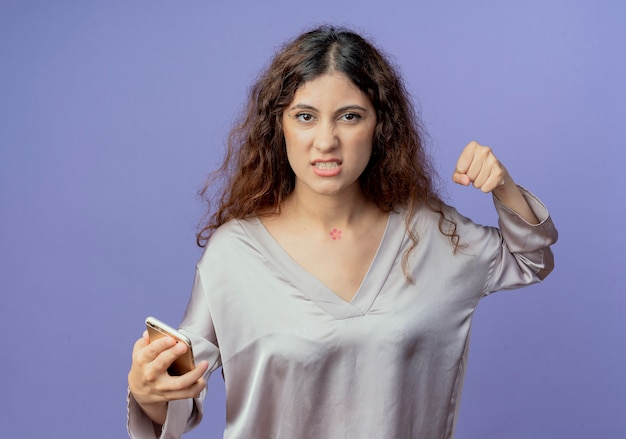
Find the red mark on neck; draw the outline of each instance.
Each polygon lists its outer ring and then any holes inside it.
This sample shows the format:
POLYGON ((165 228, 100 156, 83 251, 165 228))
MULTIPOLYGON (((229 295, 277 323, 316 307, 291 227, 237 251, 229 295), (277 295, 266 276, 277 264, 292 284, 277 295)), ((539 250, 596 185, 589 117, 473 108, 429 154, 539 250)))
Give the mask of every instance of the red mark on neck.
POLYGON ((338 229, 334 228, 330 233, 331 238, 334 240, 339 240, 341 239, 342 231, 338 229))

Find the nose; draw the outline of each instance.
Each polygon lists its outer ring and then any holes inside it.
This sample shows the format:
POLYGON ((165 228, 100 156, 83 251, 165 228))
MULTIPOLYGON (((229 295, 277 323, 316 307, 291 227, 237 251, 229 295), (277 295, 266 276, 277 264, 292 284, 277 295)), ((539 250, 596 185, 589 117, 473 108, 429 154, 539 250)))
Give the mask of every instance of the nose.
POLYGON ((315 139, 314 146, 318 151, 323 152, 331 151, 338 146, 338 139, 334 124, 330 122, 319 123, 315 135, 315 139))

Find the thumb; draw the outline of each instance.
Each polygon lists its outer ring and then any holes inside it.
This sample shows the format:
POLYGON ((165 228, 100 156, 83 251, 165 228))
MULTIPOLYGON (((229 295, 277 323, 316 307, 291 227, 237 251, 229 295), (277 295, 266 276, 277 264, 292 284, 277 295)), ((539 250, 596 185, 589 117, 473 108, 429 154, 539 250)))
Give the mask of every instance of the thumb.
POLYGON ((468 186, 471 182, 470 178, 466 174, 455 171, 452 177, 453 182, 464 186, 468 186))

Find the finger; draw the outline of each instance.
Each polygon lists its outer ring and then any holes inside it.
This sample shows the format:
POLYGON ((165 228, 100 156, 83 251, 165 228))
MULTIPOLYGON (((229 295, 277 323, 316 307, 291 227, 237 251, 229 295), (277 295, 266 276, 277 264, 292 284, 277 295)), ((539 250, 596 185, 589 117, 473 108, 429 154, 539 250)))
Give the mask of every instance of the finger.
POLYGON ((188 373, 190 379, 198 378, 194 381, 193 389, 193 393, 197 399, 200 397, 203 390, 205 390, 207 384, 205 378, 204 380, 204 375, 208 369, 208 361, 203 361, 198 364, 194 370, 188 373))
POLYGON ((504 183, 503 179, 502 174, 496 173, 492 173, 490 176, 484 183, 480 188, 483 192, 487 193, 492 191, 503 184, 504 183))
POLYGON ((478 188, 478 189, 482 188, 486 181, 490 178, 491 174, 491 170, 489 166, 485 163, 483 163, 483 165, 479 172, 477 174, 472 180, 474 187, 478 188))
POLYGON ((141 338, 137 340, 136 341, 133 346, 133 355, 140 350, 146 348, 149 344, 149 339, 147 335, 147 331, 144 331, 144 332, 141 338))
POLYGON ((208 362, 202 361, 192 370, 178 377, 175 377, 176 381, 176 387, 181 390, 187 389, 198 388, 197 384, 199 383, 200 390, 207 384, 203 376, 206 372, 208 368, 208 362))
POLYGON ((139 364, 144 364, 153 362, 160 354, 176 345, 176 340, 170 337, 162 337, 146 345, 143 338, 135 344, 138 346, 144 346, 133 353, 133 356, 139 364))
POLYGON ((197 364, 195 368, 182 376, 185 380, 189 380, 191 382, 195 382, 201 379, 208 369, 208 361, 202 361, 197 364))
POLYGON ((143 337, 135 341, 133 348, 133 353, 137 352, 139 350, 144 348, 148 346, 149 342, 143 337))
POLYGON ((174 399, 195 398, 200 396, 202 392, 206 387, 206 381, 203 376, 208 369, 208 361, 202 361, 191 371, 183 375, 174 377, 168 377, 163 380, 168 389, 164 393, 168 399, 174 399))
POLYGON ((458 159, 456 164, 455 171, 461 174, 466 174, 473 160, 476 148, 480 145, 476 142, 470 142, 465 146, 460 155, 458 159))
POLYGON ((458 172, 454 172, 453 176, 452 177, 453 182, 464 186, 468 186, 471 182, 470 178, 465 174, 463 173, 458 172))
POLYGON ((160 352, 157 357, 152 360, 152 365, 158 373, 166 371, 172 364, 176 359, 187 351, 187 347, 185 343, 180 342, 176 342, 174 345, 160 352))
POLYGON ((487 179, 496 160, 490 148, 484 146, 478 145, 474 150, 474 155, 468 170, 466 172, 472 182, 476 186, 480 186, 487 179))
POLYGON ((483 170, 476 179, 474 185, 485 192, 489 192, 503 183, 505 172, 504 168, 492 152, 490 152, 484 163, 483 170))
MULTIPOLYGON (((202 361, 191 371, 181 376, 170 376, 165 370, 159 375, 152 377, 147 370, 147 374, 142 376, 146 377, 145 385, 143 385, 143 392, 150 395, 149 401, 169 401, 174 400, 200 397, 206 386, 206 381, 203 376, 208 369, 208 361, 202 361)), ((142 392, 142 387, 133 390, 138 392, 142 392)), ((150 367, 145 368, 150 370, 150 367)))
MULTIPOLYGON (((193 398, 197 398, 201 396, 202 392, 206 387, 206 383, 203 379, 196 381, 189 386, 181 388, 170 387, 170 389, 162 392, 164 399, 168 400, 172 400, 193 398)), ((169 377, 172 378, 180 378, 178 377, 169 377)))

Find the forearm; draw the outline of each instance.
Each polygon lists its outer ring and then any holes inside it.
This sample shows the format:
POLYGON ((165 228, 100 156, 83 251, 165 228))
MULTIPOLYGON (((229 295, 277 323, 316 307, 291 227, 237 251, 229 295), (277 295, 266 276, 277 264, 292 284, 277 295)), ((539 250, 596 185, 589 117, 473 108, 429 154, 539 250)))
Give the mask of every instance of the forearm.
POLYGON ((492 191, 493 195, 504 205, 519 215, 523 219, 530 224, 539 224, 539 220, 534 213, 519 188, 511 178, 505 184, 496 188, 492 191))
POLYGON ((160 436, 161 427, 165 422, 167 416, 167 412, 168 406, 166 402, 163 403, 151 404, 148 405, 146 404, 143 405, 138 403, 144 413, 148 416, 155 426, 155 433, 158 430, 160 436))

